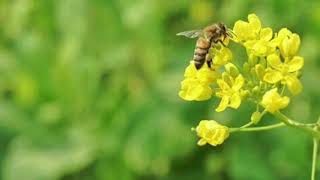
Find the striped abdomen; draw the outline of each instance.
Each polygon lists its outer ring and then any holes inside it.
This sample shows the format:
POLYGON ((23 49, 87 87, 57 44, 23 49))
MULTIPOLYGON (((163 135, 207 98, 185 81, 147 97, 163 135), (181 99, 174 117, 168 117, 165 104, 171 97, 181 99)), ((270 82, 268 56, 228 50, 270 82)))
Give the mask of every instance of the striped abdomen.
POLYGON ((201 36, 197 41, 196 43, 196 47, 195 49, 193 58, 196 69, 200 69, 202 67, 206 60, 206 56, 210 47, 211 42, 201 36))

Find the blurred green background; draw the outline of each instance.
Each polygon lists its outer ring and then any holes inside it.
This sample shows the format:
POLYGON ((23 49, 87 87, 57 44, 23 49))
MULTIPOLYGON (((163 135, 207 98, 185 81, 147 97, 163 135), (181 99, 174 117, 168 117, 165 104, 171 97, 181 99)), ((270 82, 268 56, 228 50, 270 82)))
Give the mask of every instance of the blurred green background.
MULTIPOLYGON (((284 128, 268 132, 242 133, 233 134, 222 146, 215 147, 207 146, 198 148, 196 133, 189 131, 202 119, 214 119, 227 126, 238 126, 248 121, 253 108, 245 104, 238 110, 228 110, 223 113, 214 113, 214 107, 219 103, 217 99, 205 102, 186 102, 177 97, 184 70, 192 57, 195 41, 174 36, 177 32, 200 28, 221 20, 231 28, 235 21, 241 19, 245 20, 248 13, 256 13, 261 19, 264 26, 271 26, 276 32, 282 27, 287 27, 300 35, 302 40, 301 53, 305 58, 305 66, 302 78, 304 89, 303 93, 293 99, 286 113, 291 117, 304 122, 315 121, 320 113, 320 88, 319 83, 320 71, 320 42, 320 2, 316 0, 303 1, 297 0, 195 0, 191 1, 179 0, 170 1, 150 0, 22 0, 0 0, 0 177, 4 180, 146 180, 152 179, 171 180, 175 179, 192 180, 196 179, 211 180, 243 180, 260 179, 300 180, 308 179, 311 169, 311 160, 312 142, 310 137, 296 130, 284 128)), ((268 115, 262 123, 269 124, 276 121, 268 115)))

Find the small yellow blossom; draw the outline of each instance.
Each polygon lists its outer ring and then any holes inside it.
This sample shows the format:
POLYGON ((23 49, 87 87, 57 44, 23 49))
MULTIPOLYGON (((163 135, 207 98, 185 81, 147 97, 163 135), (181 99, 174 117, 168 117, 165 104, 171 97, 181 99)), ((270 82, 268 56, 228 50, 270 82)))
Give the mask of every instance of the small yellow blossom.
POLYGON ((213 146, 216 146, 222 144, 229 135, 229 128, 220 124, 213 120, 201 120, 199 124, 195 129, 195 130, 197 134, 201 139, 198 141, 198 145, 202 146, 208 143, 209 144, 213 146))
POLYGON ((296 72, 302 68, 304 63, 304 59, 303 58, 299 56, 295 56, 291 59, 286 62, 281 62, 281 60, 279 56, 275 54, 274 54, 267 56, 267 61, 268 63, 272 68, 267 69, 265 74, 264 77, 264 81, 268 82, 269 83, 274 84, 280 81, 284 84, 288 86, 289 91, 293 94, 297 94, 301 92, 302 88, 302 84, 301 83, 297 77, 296 78, 297 74, 296 72))
POLYGON ((232 52, 227 48, 222 46, 220 49, 212 48, 210 51, 211 57, 213 57, 213 66, 218 67, 222 66, 226 64, 232 60, 232 52))
POLYGON ((265 93, 262 99, 261 104, 264 108, 271 113, 273 113, 288 106, 288 105, 290 101, 289 97, 286 96, 282 97, 280 95, 277 88, 275 88, 270 90, 265 93))
POLYGON ((265 56, 268 54, 272 53, 275 49, 275 45, 271 40, 273 36, 273 32, 271 28, 263 28, 262 29, 260 20, 255 14, 251 14, 249 15, 248 16, 248 22, 245 22, 240 20, 235 23, 233 30, 237 36, 236 41, 238 41, 244 45, 247 49, 250 54, 257 56, 265 56))
POLYGON ((209 84, 213 83, 219 76, 219 73, 207 67, 207 65, 204 65, 200 70, 196 70, 195 66, 194 65, 192 61, 189 66, 186 68, 185 73, 185 78, 181 83, 181 89, 179 93, 179 96, 183 99, 189 101, 201 101, 210 99, 212 95, 213 91, 209 84))
POLYGON ((279 48, 282 56, 285 57, 290 57, 294 56, 297 52, 300 46, 300 38, 298 34, 292 32, 286 28, 282 28, 279 32, 276 38, 273 40, 275 43, 279 48))
POLYGON ((234 80, 234 78, 230 76, 225 76, 228 78, 226 79, 219 79, 218 78, 217 83, 219 87, 220 88, 216 94, 217 96, 222 98, 220 103, 216 110, 218 112, 224 111, 227 107, 230 107, 236 109, 240 106, 241 102, 241 91, 240 91, 244 83, 244 79, 242 75, 240 73, 234 80))
POLYGON ((181 89, 179 93, 179 96, 183 99, 189 101, 194 101, 192 100, 198 101, 202 101, 210 99, 212 95, 213 91, 210 86, 206 85, 208 84, 201 83, 198 81, 194 79, 186 79, 181 82, 181 89))
POLYGON ((219 73, 211 69, 205 64, 198 70, 196 69, 194 64, 192 60, 189 65, 185 70, 184 77, 187 78, 194 78, 203 83, 211 83, 215 81, 219 76, 219 73))
POLYGON ((234 26, 233 31, 237 36, 237 40, 240 41, 252 40, 256 39, 257 36, 260 31, 261 27, 261 23, 258 17, 254 14, 249 14, 248 17, 248 22, 247 22, 240 20, 236 22, 234 26))

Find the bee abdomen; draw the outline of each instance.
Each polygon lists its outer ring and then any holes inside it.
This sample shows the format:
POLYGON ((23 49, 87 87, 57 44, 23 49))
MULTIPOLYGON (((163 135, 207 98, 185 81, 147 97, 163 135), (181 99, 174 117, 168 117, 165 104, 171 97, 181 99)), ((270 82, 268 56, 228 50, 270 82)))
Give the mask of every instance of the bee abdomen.
POLYGON ((196 48, 205 49, 209 49, 210 45, 210 43, 207 39, 203 38, 199 38, 197 41, 196 46, 196 48))
POLYGON ((202 55, 200 55, 194 54, 194 57, 193 58, 196 69, 200 69, 204 63, 205 61, 206 54, 202 55))
POLYGON ((207 54, 208 53, 208 49, 206 49, 196 48, 194 52, 194 54, 202 56, 207 54))
POLYGON ((200 69, 203 65, 205 63, 205 59, 208 52, 208 50, 210 47, 210 42, 204 38, 200 38, 197 40, 196 47, 194 52, 194 56, 193 58, 196 69, 200 69))

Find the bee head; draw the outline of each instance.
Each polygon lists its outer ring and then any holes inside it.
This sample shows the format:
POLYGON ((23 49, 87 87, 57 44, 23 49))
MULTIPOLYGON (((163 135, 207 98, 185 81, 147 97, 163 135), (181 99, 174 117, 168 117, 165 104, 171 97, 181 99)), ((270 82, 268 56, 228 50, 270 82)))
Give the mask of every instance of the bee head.
POLYGON ((229 37, 233 38, 235 35, 232 30, 228 29, 226 25, 223 23, 219 22, 218 24, 219 30, 219 34, 224 36, 225 37, 229 37))

